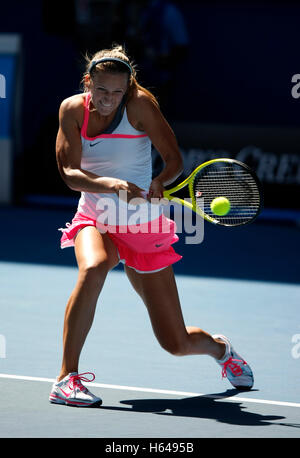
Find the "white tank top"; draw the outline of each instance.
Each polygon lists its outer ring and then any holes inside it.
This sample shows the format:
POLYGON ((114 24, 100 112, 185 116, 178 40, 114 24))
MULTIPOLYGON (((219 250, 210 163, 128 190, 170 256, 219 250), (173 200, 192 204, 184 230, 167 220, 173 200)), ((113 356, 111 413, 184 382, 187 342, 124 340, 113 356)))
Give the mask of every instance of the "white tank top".
MULTIPOLYGON (((103 133, 95 137, 88 137, 87 132, 89 113, 90 92, 86 94, 84 120, 81 130, 82 151, 81 168, 100 176, 111 177, 131 182, 148 192, 152 179, 152 169, 151 142, 146 133, 136 130, 130 123, 127 116, 126 107, 119 123, 111 133, 103 133)), ((78 211, 87 216, 106 224, 115 225, 129 225, 141 224, 158 218, 162 212, 161 205, 152 205, 148 202, 136 205, 129 205, 113 193, 98 193, 82 192, 78 205, 78 211)))

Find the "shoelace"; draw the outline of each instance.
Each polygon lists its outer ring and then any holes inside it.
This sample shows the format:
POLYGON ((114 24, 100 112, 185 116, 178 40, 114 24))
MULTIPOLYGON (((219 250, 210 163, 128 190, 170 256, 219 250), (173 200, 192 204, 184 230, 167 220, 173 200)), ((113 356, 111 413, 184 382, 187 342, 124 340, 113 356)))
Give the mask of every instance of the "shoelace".
POLYGON ((239 362, 246 366, 247 362, 241 359, 233 359, 231 356, 223 365, 222 374, 222 378, 228 377, 227 376, 227 368, 229 368, 235 376, 241 376, 243 372, 241 368, 237 362, 239 362))
POLYGON ((68 384, 68 387, 72 390, 73 390, 77 387, 81 390, 79 391, 84 391, 88 389, 83 385, 82 385, 81 381, 87 382, 91 382, 95 379, 95 375, 94 374, 90 372, 85 372, 87 373, 78 374, 70 377, 68 384), (91 374, 93 378, 91 379, 83 376, 88 374, 91 374))

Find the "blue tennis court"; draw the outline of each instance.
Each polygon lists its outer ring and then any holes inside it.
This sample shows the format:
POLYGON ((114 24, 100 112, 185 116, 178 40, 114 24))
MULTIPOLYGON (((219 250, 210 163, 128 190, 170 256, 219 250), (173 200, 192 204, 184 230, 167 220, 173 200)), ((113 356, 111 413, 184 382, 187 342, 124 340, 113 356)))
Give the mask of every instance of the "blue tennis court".
POLYGON ((92 371, 97 377, 92 384, 94 393, 104 399, 100 409, 74 409, 49 404, 48 397, 51 385, 60 368, 63 317, 66 302, 77 277, 73 249, 60 251, 56 229, 70 218, 71 210, 3 207, 1 211, 1 329, 1 367, 0 376, 1 392, 0 437, 87 437, 118 438, 167 437, 171 438, 228 437, 299 437, 300 420, 299 401, 300 352, 297 346, 300 333, 299 310, 300 289, 298 280, 299 264, 294 248, 299 236, 298 225, 274 225, 261 219, 247 228, 228 231, 206 224, 203 243, 198 246, 178 244, 177 251, 184 253, 184 259, 176 265, 178 286, 186 324, 199 326, 211 333, 222 333, 228 336, 233 344, 254 369, 255 383, 251 392, 237 393, 226 379, 222 380, 220 367, 210 358, 198 356, 174 357, 163 351, 154 338, 145 307, 131 287, 121 267, 111 271, 100 297, 94 323, 82 352, 80 372, 92 371), (17 220, 27 217, 22 237, 18 236, 17 220))

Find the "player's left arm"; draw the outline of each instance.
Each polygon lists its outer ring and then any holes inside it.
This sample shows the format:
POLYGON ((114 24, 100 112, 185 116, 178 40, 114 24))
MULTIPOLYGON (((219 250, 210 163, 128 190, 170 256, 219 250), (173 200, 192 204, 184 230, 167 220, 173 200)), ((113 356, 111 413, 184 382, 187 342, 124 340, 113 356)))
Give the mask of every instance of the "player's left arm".
POLYGON ((152 101, 148 95, 139 91, 139 95, 135 98, 134 105, 134 116, 136 119, 136 126, 138 130, 145 131, 149 137, 152 143, 160 155, 164 163, 163 169, 159 175, 153 179, 149 190, 152 194, 151 197, 161 197, 165 186, 171 183, 180 176, 183 170, 183 159, 174 132, 156 104, 152 101))

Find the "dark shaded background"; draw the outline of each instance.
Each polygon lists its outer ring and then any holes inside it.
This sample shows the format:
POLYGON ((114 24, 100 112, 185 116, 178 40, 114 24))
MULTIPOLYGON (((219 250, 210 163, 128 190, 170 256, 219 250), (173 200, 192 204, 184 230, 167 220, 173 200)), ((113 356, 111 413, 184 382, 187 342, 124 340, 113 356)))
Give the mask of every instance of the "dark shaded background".
MULTIPOLYGON (((21 33, 23 45, 22 60, 24 77, 23 82, 21 138, 22 150, 17 152, 15 172, 15 198, 20 202, 28 195, 34 194, 68 196, 78 196, 65 187, 57 173, 54 153, 58 108, 63 99, 80 91, 80 82, 84 66, 84 55, 105 47, 110 47, 113 42, 124 44, 140 70, 138 74, 141 83, 151 88, 161 101, 163 110, 174 129, 182 148, 202 149, 222 155, 222 146, 227 156, 236 154, 241 147, 253 144, 280 157, 286 153, 291 159, 288 169, 292 178, 283 183, 277 183, 276 176, 266 181, 266 207, 299 208, 295 195, 299 194, 300 170, 298 127, 300 101, 291 96, 292 76, 299 71, 298 33, 300 6, 285 2, 268 3, 260 2, 229 2, 173 1, 181 13, 188 33, 189 43, 185 49, 176 49, 169 57, 172 91, 165 102, 163 91, 153 84, 149 73, 143 70, 143 34, 139 29, 140 9, 135 18, 131 11, 141 7, 142 1, 114 1, 88 0, 92 13, 88 23, 81 25, 76 14, 76 0, 50 1, 29 0, 6 2, 1 7, 1 33, 21 33), (241 141, 238 147, 232 143, 237 136, 235 126, 253 127, 258 128, 260 134, 241 134, 241 141), (198 134, 197 125, 213 125, 215 131, 207 138, 198 134), (286 129, 288 141, 278 147, 281 129, 286 129), (227 128, 227 136, 220 135, 219 125, 227 128), (272 133, 263 131, 266 127, 274 129, 272 133), (190 125, 195 139, 191 142, 190 125)), ((158 16, 153 23, 153 29, 159 33, 158 16)))

